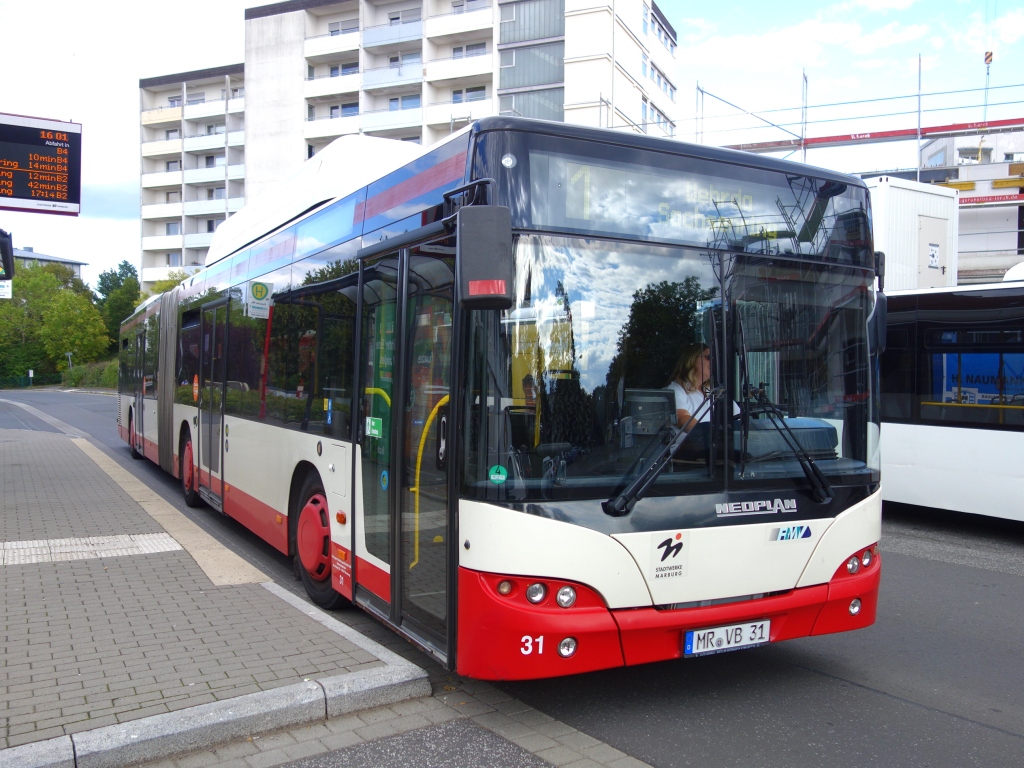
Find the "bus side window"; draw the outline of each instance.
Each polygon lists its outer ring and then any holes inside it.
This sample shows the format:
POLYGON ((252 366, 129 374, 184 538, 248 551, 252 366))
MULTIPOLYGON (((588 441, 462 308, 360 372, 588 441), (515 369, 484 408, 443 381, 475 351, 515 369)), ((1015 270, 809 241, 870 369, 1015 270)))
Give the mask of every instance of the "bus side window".
POLYGON ((144 360, 144 397, 155 400, 157 396, 157 383, 159 360, 159 315, 155 314, 148 319, 146 326, 146 344, 144 360))
POLYGON ((177 352, 178 362, 178 368, 176 376, 175 402, 185 405, 197 405, 197 400, 193 391, 193 383, 199 372, 199 355, 200 333, 199 310, 182 313, 182 329, 180 333, 180 344, 177 352))
POLYGON ((258 420, 260 411, 260 375, 267 320, 258 318, 247 317, 243 303, 233 301, 230 305, 230 314, 228 323, 225 414, 258 420))
POLYGON ((353 404, 354 376, 355 303, 340 291, 317 296, 316 301, 322 306, 322 336, 318 347, 316 364, 317 376, 317 385, 310 413, 309 429, 339 439, 349 439, 353 404))
POLYGON ((309 399, 313 396, 315 385, 315 353, 317 338, 317 310, 313 307, 300 304, 277 301, 274 306, 271 324, 266 394, 266 419, 293 429, 301 429, 304 421, 309 399))
POLYGON ((915 392, 914 381, 915 356, 911 340, 914 330, 913 322, 901 326, 889 325, 887 333, 887 347, 880 360, 881 378, 881 388, 880 407, 881 417, 886 420, 903 421, 911 420, 915 417, 913 401, 915 392))

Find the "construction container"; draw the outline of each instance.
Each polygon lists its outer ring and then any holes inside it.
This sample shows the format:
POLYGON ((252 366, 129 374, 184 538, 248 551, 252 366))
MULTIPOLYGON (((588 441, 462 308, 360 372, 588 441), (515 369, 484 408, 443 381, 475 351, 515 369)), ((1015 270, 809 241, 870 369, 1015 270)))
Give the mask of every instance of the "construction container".
POLYGON ((871 195, 875 249, 886 254, 885 289, 889 291, 950 286, 956 286, 958 259, 958 190, 887 176, 865 179, 871 195))

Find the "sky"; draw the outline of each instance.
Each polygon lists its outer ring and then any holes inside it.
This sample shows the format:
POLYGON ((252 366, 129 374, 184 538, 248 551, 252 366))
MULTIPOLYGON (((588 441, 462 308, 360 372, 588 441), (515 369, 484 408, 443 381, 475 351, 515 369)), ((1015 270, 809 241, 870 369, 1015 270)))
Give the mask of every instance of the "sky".
MULTIPOLYGON (((664 0, 658 4, 678 33, 676 86, 683 115, 676 136, 694 141, 696 84, 705 89, 703 143, 719 145, 790 137, 781 129, 768 127, 713 98, 718 97, 799 133, 802 73, 808 77, 809 137, 917 126, 918 57, 920 53, 924 94, 985 87, 984 51, 993 50, 988 119, 1024 116, 1024 0, 846 0, 842 2, 735 0, 729 3, 697 3, 690 0, 664 0), (837 107, 817 105, 882 98, 888 100, 837 107)), ((29 0, 0 0, 0 29, 4 30, 4 70, 0 78, 0 112, 75 121, 83 124, 82 214, 78 218, 0 211, 0 226, 13 234, 16 247, 84 261, 83 278, 94 286, 99 273, 126 259, 138 266, 140 246, 139 199, 139 78, 243 62, 244 54, 244 8, 264 4, 264 0, 178 0, 162 3, 133 0, 51 0, 43 5, 29 0)), ((847 172, 914 167, 916 158, 914 141, 810 151, 807 162, 847 172)), ((982 119, 983 92, 923 97, 923 126, 982 119)))

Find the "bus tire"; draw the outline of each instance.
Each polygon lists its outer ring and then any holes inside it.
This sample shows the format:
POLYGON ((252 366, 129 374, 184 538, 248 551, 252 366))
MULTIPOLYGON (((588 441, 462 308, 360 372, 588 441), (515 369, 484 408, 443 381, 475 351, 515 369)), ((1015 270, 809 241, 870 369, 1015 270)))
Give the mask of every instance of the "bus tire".
POLYGON ((197 487, 197 475, 194 464, 192 444, 190 437, 185 437, 179 460, 179 475, 181 479, 183 496, 186 505, 193 508, 200 506, 202 502, 197 487))
POLYGON ((302 485, 294 512, 296 522, 294 533, 295 550, 294 554, 295 564, 307 593, 314 604, 328 610, 334 610, 350 604, 347 598, 335 591, 332 585, 330 546, 330 520, 325 490, 317 472, 311 471, 307 475, 302 485))
POLYGON ((132 459, 140 460, 144 458, 144 455, 138 451, 136 447, 137 437, 134 425, 134 415, 132 412, 129 416, 129 435, 130 451, 132 459))

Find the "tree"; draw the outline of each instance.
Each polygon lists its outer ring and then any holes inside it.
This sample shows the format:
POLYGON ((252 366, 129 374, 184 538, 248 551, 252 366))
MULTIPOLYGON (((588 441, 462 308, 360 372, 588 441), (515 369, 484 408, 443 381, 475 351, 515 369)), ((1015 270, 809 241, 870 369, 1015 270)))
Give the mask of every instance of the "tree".
POLYGON ((96 307, 84 296, 69 290, 62 290, 57 293, 49 303, 44 313, 44 321, 38 333, 51 360, 55 361, 57 370, 62 370, 67 367, 66 352, 72 352, 74 362, 85 363, 94 361, 106 351, 110 343, 102 317, 96 307))
POLYGON ((128 276, 121 285, 110 293, 103 304, 102 314, 106 327, 107 335, 110 339, 111 351, 116 353, 119 334, 120 324, 133 313, 139 299, 139 283, 134 277, 128 276))
POLYGON ((158 295, 171 290, 196 273, 198 270, 190 273, 184 270, 171 270, 164 280, 154 281, 152 292, 145 292, 140 295, 136 305, 137 306, 147 299, 154 295, 158 295))
POLYGON ((97 305, 102 307, 114 291, 122 287, 128 279, 134 279, 137 286, 139 282, 138 272, 132 264, 125 260, 121 262, 117 269, 113 269, 102 272, 98 278, 96 292, 98 297, 96 301, 97 305))
POLYGON ((54 275, 57 279, 61 288, 66 289, 87 297, 90 302, 94 302, 94 296, 91 290, 80 278, 76 276, 72 268, 63 264, 52 262, 47 262, 36 268, 54 275))
POLYGON ((52 271, 39 267, 19 268, 12 282, 12 300, 0 301, 0 376, 24 376, 30 368, 42 374, 55 372, 54 362, 49 359, 40 335, 45 313, 50 303, 61 290, 61 283, 52 271))

